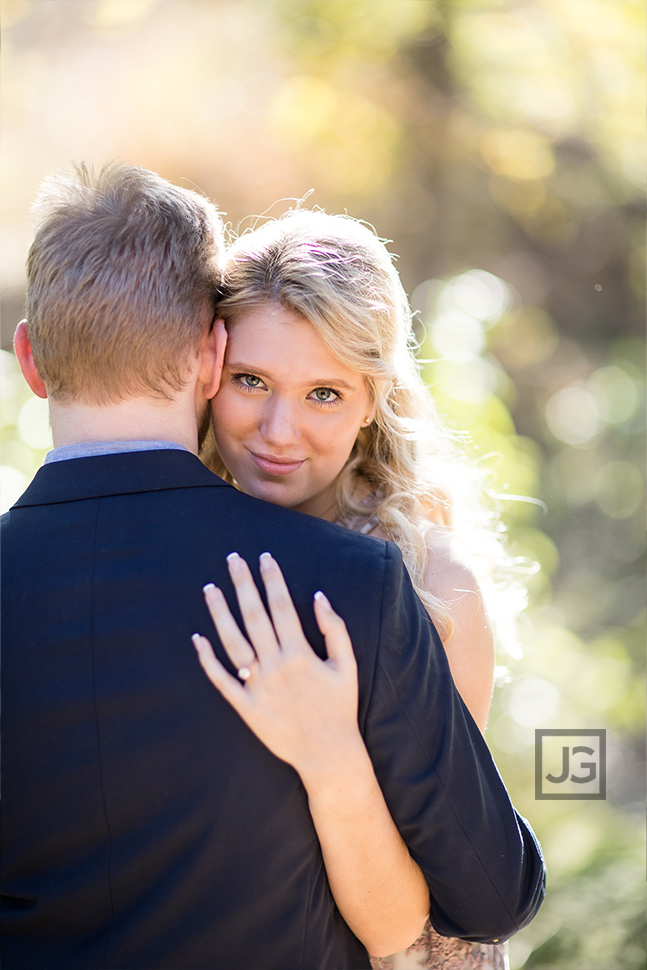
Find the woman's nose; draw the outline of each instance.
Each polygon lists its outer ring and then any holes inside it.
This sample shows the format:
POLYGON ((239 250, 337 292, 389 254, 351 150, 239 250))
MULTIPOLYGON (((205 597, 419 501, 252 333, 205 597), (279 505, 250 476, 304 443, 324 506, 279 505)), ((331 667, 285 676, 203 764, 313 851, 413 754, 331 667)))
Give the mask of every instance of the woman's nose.
POLYGON ((261 424, 261 431, 266 441, 277 446, 286 446, 294 442, 299 436, 298 423, 295 405, 291 402, 272 395, 265 408, 261 424))

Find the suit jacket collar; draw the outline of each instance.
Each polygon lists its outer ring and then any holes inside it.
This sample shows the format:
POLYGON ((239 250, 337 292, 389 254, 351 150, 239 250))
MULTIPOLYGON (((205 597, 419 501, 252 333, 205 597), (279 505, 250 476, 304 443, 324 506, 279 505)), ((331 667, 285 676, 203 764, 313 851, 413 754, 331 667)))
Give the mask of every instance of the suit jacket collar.
POLYGON ((57 461, 42 466, 29 486, 13 507, 35 506, 117 495, 182 488, 203 487, 231 487, 207 469, 196 456, 187 451, 163 450, 122 453, 57 461))

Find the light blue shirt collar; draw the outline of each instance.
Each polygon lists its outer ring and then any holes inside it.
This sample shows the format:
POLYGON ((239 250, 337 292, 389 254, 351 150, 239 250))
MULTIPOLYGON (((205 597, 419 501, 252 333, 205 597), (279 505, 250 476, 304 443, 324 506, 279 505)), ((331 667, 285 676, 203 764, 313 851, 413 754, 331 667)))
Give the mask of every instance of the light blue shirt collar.
POLYGON ((175 442, 154 440, 125 440, 123 441, 111 441, 89 442, 63 446, 53 449, 46 455, 44 463, 80 458, 131 452, 161 450, 179 450, 188 451, 190 450, 175 442))

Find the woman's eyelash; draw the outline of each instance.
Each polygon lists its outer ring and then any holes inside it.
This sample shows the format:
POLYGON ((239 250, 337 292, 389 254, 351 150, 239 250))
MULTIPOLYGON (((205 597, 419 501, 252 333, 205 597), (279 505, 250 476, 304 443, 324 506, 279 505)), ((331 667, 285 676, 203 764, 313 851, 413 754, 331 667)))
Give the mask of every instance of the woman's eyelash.
MULTIPOLYGON (((314 389, 306 396, 317 405, 324 408, 334 407, 342 403, 344 399, 342 393, 333 388, 321 386, 314 389), (332 393, 335 396, 329 400, 322 400, 314 396, 317 391, 324 391, 332 393)), ((246 372, 240 372, 231 375, 232 382, 241 389, 249 393, 266 387, 261 378, 256 375, 246 372), (252 384, 247 383, 246 379, 259 382, 252 384)))
POLYGON ((236 373, 232 375, 232 379, 235 384, 242 389, 248 392, 252 392, 257 389, 265 386, 261 379, 255 375, 248 373, 244 373, 236 373), (255 381, 260 382, 256 384, 249 384, 244 381, 243 378, 250 378, 255 381))
POLYGON ((308 396, 316 405, 323 407, 333 407, 342 403, 343 397, 341 393, 333 388, 325 387, 317 387, 308 396), (326 391, 332 393, 334 397, 328 400, 321 400, 315 396, 317 391, 326 391))

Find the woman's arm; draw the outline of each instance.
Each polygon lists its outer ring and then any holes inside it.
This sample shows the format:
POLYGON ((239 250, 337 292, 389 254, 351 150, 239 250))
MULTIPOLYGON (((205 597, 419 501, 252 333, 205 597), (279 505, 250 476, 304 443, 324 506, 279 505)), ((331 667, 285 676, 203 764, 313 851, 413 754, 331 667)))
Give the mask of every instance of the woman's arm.
MULTIPOLYGON (((477 579, 473 571, 458 554, 455 542, 450 538, 439 539, 434 536, 427 543, 427 562, 424 585, 431 594, 448 605, 454 624, 453 632, 442 640, 454 682, 463 700, 482 733, 485 729, 492 699, 495 659, 493 635, 477 579)), ((369 533, 375 538, 389 539, 379 526, 369 533)))
POLYGON ((352 646, 343 622, 322 594, 317 594, 314 606, 317 622, 326 642, 328 660, 322 661, 309 646, 277 563, 265 553, 260 566, 271 613, 270 622, 246 563, 239 556, 230 557, 229 566, 249 640, 240 633, 221 591, 212 586, 204 588, 208 606, 224 648, 240 675, 232 677, 215 656, 207 639, 196 634, 194 641, 202 665, 210 680, 271 752, 294 767, 304 784, 334 898, 346 922, 372 955, 383 956, 409 946, 419 936, 429 912, 429 890, 419 867, 414 863, 389 813, 358 727, 357 718, 357 672, 352 646))
POLYGON ((461 696, 481 731, 485 731, 492 696, 495 658, 493 636, 477 579, 470 567, 459 557, 450 541, 446 540, 441 544, 436 543, 428 545, 428 561, 425 577, 425 585, 432 594, 448 604, 454 623, 454 629, 450 636, 442 639, 454 682, 461 696))

